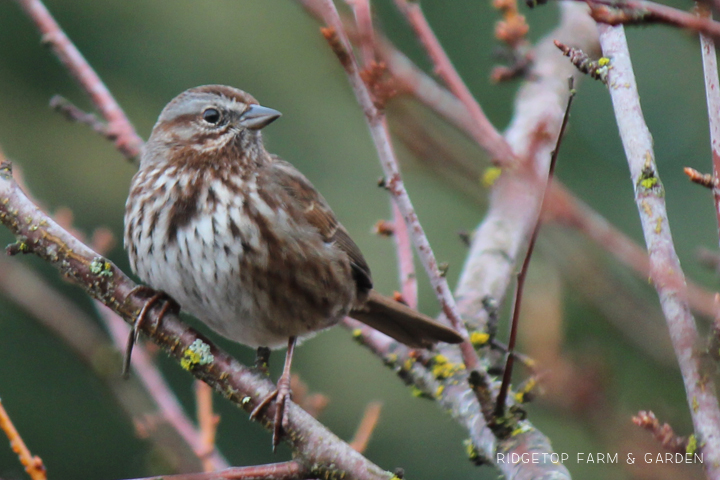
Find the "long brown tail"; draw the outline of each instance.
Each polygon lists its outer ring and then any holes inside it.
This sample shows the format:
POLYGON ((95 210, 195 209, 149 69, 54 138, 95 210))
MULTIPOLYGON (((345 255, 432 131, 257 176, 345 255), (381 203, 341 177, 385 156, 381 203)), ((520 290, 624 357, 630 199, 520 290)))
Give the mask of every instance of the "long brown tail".
POLYGON ((459 343, 464 339, 454 330, 441 324, 429 317, 375 291, 371 289, 368 300, 364 306, 356 310, 351 311, 350 316, 388 335, 412 348, 427 348, 438 342, 459 343))

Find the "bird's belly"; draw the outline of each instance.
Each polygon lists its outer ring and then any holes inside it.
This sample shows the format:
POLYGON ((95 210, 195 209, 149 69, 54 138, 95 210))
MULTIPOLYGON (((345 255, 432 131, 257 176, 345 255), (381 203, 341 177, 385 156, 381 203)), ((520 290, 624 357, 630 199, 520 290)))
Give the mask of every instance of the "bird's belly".
POLYGON ((153 288, 164 291, 179 303, 183 310, 193 315, 227 338, 249 346, 283 347, 290 336, 304 337, 335 324, 348 313, 355 300, 355 292, 349 266, 334 254, 334 246, 319 242, 301 241, 302 232, 288 232, 287 238, 277 238, 275 245, 269 245, 245 219, 236 218, 242 239, 229 231, 227 218, 218 218, 214 215, 208 215, 196 223, 179 229, 173 242, 163 238, 166 229, 159 228, 139 242, 134 265, 137 274, 153 288))

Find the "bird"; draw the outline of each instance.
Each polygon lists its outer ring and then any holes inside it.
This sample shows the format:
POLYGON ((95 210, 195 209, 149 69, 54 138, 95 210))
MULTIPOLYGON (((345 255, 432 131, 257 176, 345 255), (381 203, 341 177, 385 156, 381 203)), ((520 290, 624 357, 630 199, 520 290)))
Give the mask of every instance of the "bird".
MULTIPOLYGON (((273 448, 277 445, 288 420, 285 406, 290 394, 290 373, 296 342, 332 326, 348 315, 413 348, 428 348, 438 342, 461 343, 464 338, 453 329, 374 290, 371 271, 360 250, 314 185, 292 164, 266 151, 260 131, 281 116, 279 111, 260 105, 254 97, 239 89, 221 85, 206 85, 185 90, 164 107, 141 154, 139 169, 132 179, 124 216, 124 242, 133 272, 156 293, 147 304, 166 296, 222 336, 251 347, 287 348, 284 367, 275 390, 256 405, 250 417, 255 418, 274 400, 276 404, 273 433, 273 448)), ((144 307, 128 343, 127 359, 144 314, 144 307)))

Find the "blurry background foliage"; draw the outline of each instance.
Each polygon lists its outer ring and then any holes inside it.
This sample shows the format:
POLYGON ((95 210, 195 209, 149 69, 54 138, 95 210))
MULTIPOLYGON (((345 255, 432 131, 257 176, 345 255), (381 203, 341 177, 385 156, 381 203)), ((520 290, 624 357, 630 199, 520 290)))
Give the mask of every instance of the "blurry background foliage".
MULTIPOLYGON (((341 68, 319 34, 316 22, 291 0, 148 1, 134 0, 47 0, 47 6, 106 83, 145 139, 162 108, 174 95, 197 84, 222 83, 248 90, 264 105, 280 110, 284 117, 263 132, 269 149, 295 164, 320 189, 370 261, 378 289, 389 293, 398 286, 393 242, 370 234, 373 223, 389 216, 388 196, 376 186, 381 170, 363 118, 341 68)), ((41 46, 37 31, 13 1, 0 1, 0 145, 24 172, 34 195, 52 210, 65 205, 74 211, 76 226, 86 232, 107 225, 121 240, 123 207, 134 167, 122 159, 113 146, 86 127, 69 123, 48 109, 48 99, 58 92, 89 111, 91 106, 55 58, 41 46)), ((45 460, 51 478, 127 478, 167 472, 148 442, 139 438, 103 383, 61 342, 0 293, 0 395, 31 449, 45 460)), ((585 408, 571 410, 546 400, 528 406, 532 421, 551 438, 556 452, 622 452, 617 425, 627 425, 632 413, 650 408, 684 434, 691 429, 681 378, 675 365, 658 365, 617 332, 570 282, 563 282, 549 258, 559 227, 549 227, 532 266, 523 326, 527 338, 551 337, 567 360, 591 368, 598 380, 585 408), (534 315, 533 305, 559 297, 563 301, 546 324, 543 315, 534 315), (594 410, 609 418, 592 418, 594 410)), ((326 393, 332 401, 319 420, 343 438, 350 438, 368 400, 382 399, 386 405, 366 455, 384 468, 404 467, 408 478, 497 478, 494 469, 471 466, 462 447, 464 432, 431 402, 416 399, 391 372, 339 327, 306 342, 297 352, 295 369, 314 391, 326 393)), ((716 248, 717 236, 710 192, 690 184, 682 173, 683 165, 709 171, 710 155, 699 46, 695 35, 666 28, 627 29, 646 119, 653 134, 676 245, 687 274, 715 290, 716 278, 696 264, 697 246, 716 248)), ((626 165, 608 97, 602 85, 586 80, 581 83, 557 173, 577 194, 636 240, 642 241, 626 165)), ((425 1, 422 7, 461 74, 493 122, 502 129, 510 119, 516 84, 494 85, 488 80, 496 45, 492 30, 498 15, 486 0, 425 1)), ((479 183, 471 196, 413 161, 406 148, 400 148, 407 185, 439 260, 449 262, 449 279, 454 283, 467 253, 456 232, 471 231, 483 217, 485 193, 479 183)), ((289 458, 287 448, 272 456, 269 434, 224 400, 218 399, 215 407, 222 417, 217 443, 233 465, 265 463, 289 458)), ((426 71, 430 64, 390 0, 374 1, 378 26, 426 71)), ((592 253, 608 274, 657 312, 655 292, 604 253, 592 253)), ((77 288, 62 281, 53 269, 29 255, 22 259, 92 314, 90 300, 77 288)), ((161 355, 160 364, 189 412, 194 411, 191 377, 161 355)), ((471 142, 430 116, 427 120, 471 161, 485 166, 488 160, 471 142)), ((556 25, 555 4, 528 11, 533 42, 556 25)), ((570 464, 576 479, 631 478, 621 467, 570 464)), ((8 448, 0 448, 0 478, 24 478, 24 472, 8 448)), ((421 310, 435 314, 439 308, 421 270, 421 310)), ((253 352, 212 335, 243 362, 252 362, 253 352)), ((588 254, 599 249, 572 233, 561 237, 588 254)), ((127 258, 119 243, 108 257, 129 273, 127 258)), ((3 245, 14 240, 0 228, 3 245)), ((274 376, 282 361, 275 355, 274 376)), ((526 341, 524 350, 538 349, 526 341)), ((660 317, 656 328, 665 331, 660 317)))

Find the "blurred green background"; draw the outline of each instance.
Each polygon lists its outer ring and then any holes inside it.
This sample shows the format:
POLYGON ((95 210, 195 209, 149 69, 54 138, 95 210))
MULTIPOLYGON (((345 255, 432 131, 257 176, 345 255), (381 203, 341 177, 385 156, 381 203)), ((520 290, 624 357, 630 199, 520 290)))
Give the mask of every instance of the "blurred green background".
MULTIPOLYGON (((47 1, 47 6, 108 86, 145 139, 161 109, 173 96, 192 86, 211 83, 229 84, 251 92, 262 104, 280 110, 284 117, 263 132, 269 149, 295 164, 322 192, 368 258, 379 291, 389 292, 398 287, 393 243, 370 233, 375 221, 390 217, 387 195, 375 185, 382 173, 362 116, 338 62, 320 36, 317 24, 293 0, 139 1, 47 1)), ((66 345, 0 292, 0 396, 32 451, 43 457, 51 479, 138 477, 170 472, 148 440, 140 439, 105 384, 66 345)), ((62 206, 73 210, 77 227, 86 233, 107 225, 121 239, 124 202, 134 169, 103 139, 84 126, 69 123, 46 106, 51 95, 61 94, 89 111, 92 107, 51 53, 41 46, 38 32, 13 1, 0 1, 0 146, 21 169, 33 194, 52 211, 62 206)), ((561 351, 566 362, 588 367, 597 377, 588 396, 571 405, 544 399, 529 407, 531 421, 551 438, 556 452, 622 452, 631 414, 650 408, 684 435, 692 428, 677 367, 657 363, 608 323, 602 311, 555 269, 552 237, 545 237, 531 269, 530 297, 544 298, 549 278, 558 280, 562 300, 561 351)), ((396 376, 339 327, 310 340, 297 351, 294 369, 313 390, 326 394, 332 401, 319 420, 344 439, 351 438, 367 402, 378 399, 384 402, 381 421, 365 455, 385 469, 403 467, 408 478, 497 478, 495 469, 472 466, 461 445, 466 433, 430 402, 414 398, 396 376)), ((698 43, 694 34, 657 27, 627 31, 645 115, 653 135, 676 246, 687 275, 715 290, 716 276, 700 267, 695 257, 698 246, 716 249, 717 231, 710 192, 687 182, 681 167, 711 169, 706 110, 698 43)), ((642 239, 624 157, 606 90, 596 82, 582 81, 557 173, 578 195, 636 240, 642 239)), ((487 77, 495 62, 493 30, 498 14, 486 0, 424 1, 425 13, 464 79, 493 122, 502 129, 510 119, 516 84, 493 85, 487 77)), ((466 252, 456 232, 472 230, 483 217, 485 193, 477 183, 477 195, 469 195, 417 164, 402 147, 407 186, 438 258, 450 264, 449 278, 454 286, 466 252)), ((270 453, 270 435, 219 396, 215 407, 222 417, 217 444, 234 466, 288 460, 289 450, 270 453)), ((597 258, 607 276, 657 314, 657 298, 647 284, 574 233, 561 232, 566 241, 597 258)), ((374 1, 377 25, 408 55, 429 72, 429 62, 390 0, 374 1)), ((81 290, 62 281, 53 269, 30 256, 17 259, 33 268, 93 316, 93 306, 81 290)), ((646 478, 636 471, 622 467, 571 463, 567 466, 577 479, 646 478)), ((161 366, 190 415, 194 410, 191 376, 160 355, 161 366)), ((527 11, 533 41, 554 27, 558 15, 555 4, 527 11)), ((482 152, 450 128, 439 125, 462 154, 481 165, 488 163, 482 152)), ((26 478, 9 448, 0 448, 0 479, 26 478)), ((421 271, 421 311, 437 313, 437 303, 421 271)), ((252 362, 253 351, 210 335, 243 362, 252 362)), ((119 244, 108 257, 129 273, 126 255, 119 244)), ((0 228, 0 242, 11 243, 13 237, 0 228)), ((699 468, 683 470, 685 478, 700 474, 699 468)), ((281 355, 276 354, 273 366, 277 376, 281 355)), ((658 316, 656 329, 666 328, 658 316)))

